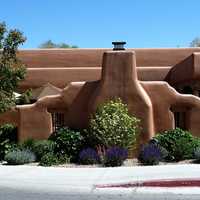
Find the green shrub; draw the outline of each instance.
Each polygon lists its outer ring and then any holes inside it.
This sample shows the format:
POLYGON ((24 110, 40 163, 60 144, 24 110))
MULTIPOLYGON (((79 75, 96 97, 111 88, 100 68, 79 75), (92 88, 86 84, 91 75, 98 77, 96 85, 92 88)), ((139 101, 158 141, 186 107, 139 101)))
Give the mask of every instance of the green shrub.
POLYGON ((109 101, 109 102, 99 106, 97 109, 96 113, 90 121, 88 132, 87 131, 86 137, 90 144, 93 144, 93 146, 98 145, 102 145, 106 147, 116 146, 128 149, 128 148, 133 147, 133 146, 136 142, 137 135, 139 131, 139 121, 138 119, 134 117, 129 115, 127 105, 123 104, 121 100, 119 99, 115 99, 117 100, 109 101))
POLYGON ((55 142, 55 147, 54 152, 59 155, 64 156, 71 157, 72 161, 77 161, 78 159, 78 155, 82 146, 83 141, 83 137, 79 132, 71 130, 67 127, 59 129, 57 132, 56 132, 51 135, 49 139, 55 142))
POLYGON ((190 159, 193 158, 193 153, 195 148, 200 145, 200 140, 197 138, 193 137, 191 133, 187 131, 185 131, 179 128, 176 128, 176 129, 163 132, 154 137, 154 138, 158 140, 158 143, 168 151, 169 155, 167 158, 168 161, 178 161, 186 159, 190 159))
POLYGON ((52 152, 50 152, 42 156, 40 161, 39 165, 44 166, 48 166, 57 165, 69 162, 70 158, 69 159, 66 155, 64 156, 57 155, 52 152))
POLYGON ((26 140, 22 143, 20 143, 21 149, 30 149, 28 150, 33 151, 34 145, 36 141, 33 139, 31 138, 26 140))
POLYGON ((29 150, 25 149, 24 150, 16 149, 18 150, 14 150, 9 152, 5 155, 5 161, 7 161, 7 164, 10 165, 20 165, 32 162, 36 161, 35 160, 35 154, 29 150))
POLYGON ((39 141, 35 141, 33 145, 32 151, 35 153, 37 160, 38 161, 40 161, 41 157, 48 153, 53 152, 54 152, 55 144, 53 141, 47 140, 37 140, 39 141))
POLYGON ((199 162, 200 164, 200 147, 197 147, 194 151, 194 158, 198 164, 199 162))
POLYGON ((66 155, 60 155, 58 154, 57 156, 58 160, 58 164, 62 164, 69 163, 71 159, 72 158, 66 155))
POLYGON ((175 160, 180 161, 178 160, 190 159, 194 158, 194 151, 197 146, 196 147, 197 142, 196 144, 196 139, 192 138, 191 142, 190 140, 189 142, 187 138, 182 138, 178 140, 177 141, 173 148, 174 155, 173 155, 175 159, 175 160))
POLYGON ((21 144, 20 144, 19 148, 22 149, 28 149, 34 153, 35 153, 37 161, 40 161, 41 157, 47 153, 52 152, 54 152, 55 144, 53 141, 47 140, 40 140, 28 139, 25 141, 21 144))
POLYGON ((17 142, 17 128, 14 126, 10 124, 5 124, 0 127, 0 160, 3 160, 6 153, 11 149, 13 144, 17 142))
POLYGON ((51 152, 49 153, 48 153, 41 157, 41 159, 39 165, 44 166, 48 166, 57 165, 59 163, 58 158, 56 155, 51 152))

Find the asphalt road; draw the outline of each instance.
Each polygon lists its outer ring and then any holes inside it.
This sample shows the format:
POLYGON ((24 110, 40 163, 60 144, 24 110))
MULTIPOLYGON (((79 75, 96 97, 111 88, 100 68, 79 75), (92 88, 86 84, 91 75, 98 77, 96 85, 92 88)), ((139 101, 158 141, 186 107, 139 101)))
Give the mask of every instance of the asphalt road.
POLYGON ((97 188, 96 185, 127 183, 140 181, 162 179, 176 179, 185 178, 196 179, 200 178, 200 165, 169 165, 167 166, 135 167, 102 168, 65 168, 45 167, 23 166, 0 166, 0 200, 77 200, 94 200, 98 199, 121 200, 135 199, 142 200, 148 199, 149 200, 168 200, 166 199, 174 200, 178 200, 182 199, 187 200, 200 199, 200 187, 163 188, 147 188, 143 187, 123 188, 97 188))

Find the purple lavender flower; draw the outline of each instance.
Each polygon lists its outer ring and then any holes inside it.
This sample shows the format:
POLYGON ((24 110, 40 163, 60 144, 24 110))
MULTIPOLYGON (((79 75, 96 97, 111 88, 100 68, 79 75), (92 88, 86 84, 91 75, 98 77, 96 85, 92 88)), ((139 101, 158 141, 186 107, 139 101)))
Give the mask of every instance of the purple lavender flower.
POLYGON ((126 160, 128 156, 128 152, 127 149, 125 149, 118 147, 112 147, 108 149, 107 150, 105 154, 104 161, 104 165, 108 167, 110 166, 112 167, 116 166, 120 166, 122 165, 124 160, 126 160))
POLYGON ((147 143, 149 144, 143 145, 142 146, 139 153, 138 160, 142 163, 146 165, 155 165, 159 163, 159 162, 162 158, 162 154, 161 149, 157 144, 151 143, 147 143))
POLYGON ((87 149, 83 149, 79 154, 79 160, 80 164, 86 164, 84 165, 91 164, 96 164, 100 163, 100 157, 94 149, 90 148, 85 148, 87 149))

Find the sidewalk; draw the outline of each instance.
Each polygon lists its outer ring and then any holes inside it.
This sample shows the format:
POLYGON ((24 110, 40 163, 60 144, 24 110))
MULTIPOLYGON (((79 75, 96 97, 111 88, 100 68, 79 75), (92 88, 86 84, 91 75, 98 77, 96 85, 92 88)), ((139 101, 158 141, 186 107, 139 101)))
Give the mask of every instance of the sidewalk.
POLYGON ((200 165, 190 164, 185 165, 174 165, 152 166, 125 167, 111 168, 66 168, 46 167, 24 166, 0 166, 0 200, 38 200, 42 199, 49 200, 47 199, 56 200, 75 200, 115 199, 126 200, 130 199, 132 200, 136 199, 140 200, 175 199, 183 199, 185 200, 200 199, 200 187, 171 187, 173 188, 165 187, 141 187, 141 183, 146 181, 165 180, 200 180, 200 165), (116 185, 126 185, 131 183, 137 185, 137 187, 112 187, 116 185))

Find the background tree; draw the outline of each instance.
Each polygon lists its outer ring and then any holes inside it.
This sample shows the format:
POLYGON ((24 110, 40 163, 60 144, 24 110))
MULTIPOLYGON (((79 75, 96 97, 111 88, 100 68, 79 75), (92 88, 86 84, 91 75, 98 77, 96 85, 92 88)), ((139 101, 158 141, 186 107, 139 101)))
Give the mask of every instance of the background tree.
POLYGON ((45 42, 40 45, 39 44, 39 48, 77 48, 79 47, 75 45, 71 45, 64 43, 58 43, 58 44, 51 41, 53 40, 49 40, 45 42))
POLYGON ((197 38, 194 38, 190 44, 190 47, 200 47, 200 38, 199 37, 195 37, 197 38))
POLYGON ((14 92, 17 88, 20 80, 24 79, 25 73, 26 71, 24 65, 18 60, 17 55, 17 50, 19 46, 20 45, 24 43, 26 39, 23 35, 19 30, 15 29, 8 31, 5 23, 0 23, 0 49, 2 49, 0 55, 0 113, 4 112, 10 109, 11 107, 15 105, 15 99, 14 92))

